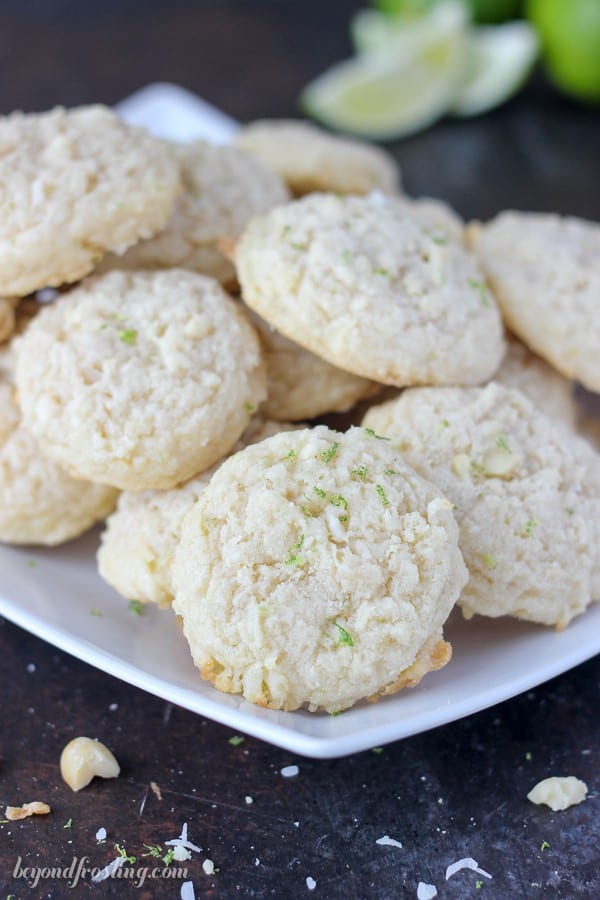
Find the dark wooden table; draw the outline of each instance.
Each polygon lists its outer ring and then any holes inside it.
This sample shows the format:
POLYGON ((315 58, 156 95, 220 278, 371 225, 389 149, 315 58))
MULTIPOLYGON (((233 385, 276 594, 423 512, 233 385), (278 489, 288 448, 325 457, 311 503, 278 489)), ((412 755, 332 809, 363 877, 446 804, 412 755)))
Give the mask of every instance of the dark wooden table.
MULTIPOLYGON (((237 897, 415 898, 419 880, 437 885, 440 898, 479 896, 506 899, 600 897, 598 770, 600 661, 596 659, 525 695, 460 722, 372 752, 330 762, 308 761, 249 738, 234 746, 231 732, 105 676, 0 620, 0 680, 3 708, 0 744, 0 803, 42 799, 52 804, 52 816, 0 825, 0 898, 96 896, 179 897, 180 881, 149 877, 141 887, 122 880, 91 886, 87 878, 71 889, 66 880, 42 879, 32 889, 13 875, 16 866, 67 867, 75 856, 87 865, 104 865, 113 858, 115 841, 138 858, 134 868, 155 863, 142 846, 163 844, 187 822, 190 838, 204 849, 186 866, 197 896, 237 897), (80 732, 101 738, 114 750, 122 766, 122 776, 73 795, 61 782, 57 764, 62 745, 80 732), (592 793, 586 803, 559 814, 529 804, 524 796, 537 780, 553 773, 578 775, 589 783, 592 793), (445 883, 445 866, 462 857, 473 857, 494 877, 491 881, 466 870, 445 883), (290 763, 299 765, 299 776, 285 780, 279 770, 290 763), (403 849, 375 844, 383 834, 400 840, 403 849), (108 829, 107 843, 98 846, 94 835, 100 826, 108 829), (207 876, 201 867, 208 857, 219 871, 207 876), (307 876, 317 881, 313 894, 307 889, 307 876), (159 786, 162 800, 150 788, 151 781, 159 786)), ((100 101, 112 103, 148 82, 167 79, 188 86, 240 119, 295 114, 295 97, 304 82, 348 51, 345 26, 355 2, 195 2, 183 0, 114 0, 80 3, 64 0, 4 0, 0 7, 0 112, 100 101)), ((448 122, 391 148, 403 165, 408 190, 446 197, 466 216, 486 216, 503 207, 549 209, 599 218, 600 123, 597 112, 574 106, 551 92, 540 79, 516 100, 495 113, 468 123, 448 122)))

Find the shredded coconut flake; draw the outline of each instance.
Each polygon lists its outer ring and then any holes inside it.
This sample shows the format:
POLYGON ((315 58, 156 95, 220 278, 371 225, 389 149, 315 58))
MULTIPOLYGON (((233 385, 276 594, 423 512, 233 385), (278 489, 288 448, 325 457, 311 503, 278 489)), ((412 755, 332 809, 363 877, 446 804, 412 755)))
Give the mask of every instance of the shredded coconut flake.
POLYGON ((97 883, 101 882, 109 878, 128 861, 123 856, 119 856, 114 859, 106 866, 92 877, 92 882, 97 883))
POLYGON ((107 836, 107 832, 105 828, 103 827, 102 827, 97 830, 95 837, 97 842, 101 842, 105 840, 107 836))
POLYGON ((196 852, 201 852, 202 848, 189 841, 187 836, 188 834, 187 823, 184 823, 180 837, 165 842, 165 846, 180 847, 196 852))
POLYGON ((491 880, 492 875, 479 867, 477 861, 472 858, 463 858, 448 866, 446 870, 446 880, 448 880, 459 871, 463 869, 470 869, 483 876, 491 880))
POLYGON ((311 891, 315 889, 317 884, 317 882, 310 876, 309 875, 306 879, 306 885, 309 891, 311 891))
POLYGON ((180 894, 181 900, 195 900, 195 893, 193 883, 190 881, 183 883, 181 887, 180 894))
POLYGON ((249 805, 251 805, 253 802, 253 798, 250 796, 245 796, 245 803, 249 805))
POLYGON ((417 900, 432 900, 432 898, 436 897, 438 892, 434 885, 422 882, 419 882, 417 889, 417 900))
POLYGON ((294 777, 299 774, 299 768, 296 764, 283 767, 280 771, 282 776, 286 778, 294 777))
POLYGON ((191 859, 191 852, 183 846, 179 845, 174 848, 173 853, 173 858, 177 861, 185 861, 191 859))
POLYGON ((376 844, 383 846, 391 846, 396 847, 401 849, 403 845, 400 841, 395 840, 387 835, 385 835, 380 838, 376 840, 376 844))
POLYGON ((214 864, 212 860, 207 858, 203 861, 202 866, 203 870, 206 875, 212 875, 214 872, 214 864))

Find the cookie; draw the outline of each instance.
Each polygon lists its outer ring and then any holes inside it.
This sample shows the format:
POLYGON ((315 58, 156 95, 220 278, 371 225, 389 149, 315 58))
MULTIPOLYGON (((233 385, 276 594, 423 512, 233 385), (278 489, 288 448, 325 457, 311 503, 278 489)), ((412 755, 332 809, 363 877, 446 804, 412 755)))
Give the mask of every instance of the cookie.
POLYGON ((232 448, 265 395, 265 377, 258 339, 244 315, 216 281, 196 273, 176 269, 159 272, 114 272, 91 278, 38 314, 19 341, 17 364, 17 382, 25 424, 48 455, 77 476, 127 490, 168 489, 211 466, 232 448))
MULTIPOLYGON (((108 518, 97 556, 100 575, 124 597, 146 603, 155 603, 162 607, 169 607, 173 598, 172 567, 175 550, 179 540, 182 522, 188 511, 192 508, 221 462, 197 476, 169 491, 122 492, 115 512, 108 518)), ((259 417, 255 417, 234 449, 234 453, 251 443, 256 443, 278 432, 292 429, 292 425, 265 421, 259 417)))
POLYGON ((123 251, 140 239, 149 237, 166 225, 180 187, 179 164, 167 146, 143 130, 127 125, 108 109, 101 106, 89 106, 67 111, 61 108, 39 114, 16 113, 0 119, 0 186, 5 210, 0 227, 0 294, 22 296, 41 288, 75 281, 88 274, 107 251, 123 251))
POLYGON ((175 610, 183 619, 183 629, 199 672, 220 690, 241 694, 250 701, 269 708, 339 711, 363 698, 392 693, 405 684, 415 684, 424 673, 447 662, 451 649, 442 639, 442 627, 467 577, 457 543, 457 529, 450 505, 440 492, 410 469, 387 443, 358 428, 341 434, 322 426, 275 436, 246 449, 224 462, 184 521, 175 563, 175 610))
POLYGON ((235 142, 238 146, 255 155, 280 175, 295 196, 299 196, 316 191, 327 191, 351 194, 366 194, 375 189, 392 194, 400 190, 400 170, 392 157, 380 148, 366 142, 336 136, 307 122, 296 120, 260 120, 247 125, 235 136, 235 142))
POLYGON ((259 160, 241 150, 232 147, 214 146, 201 141, 184 145, 173 145, 173 151, 181 164, 183 191, 176 203, 173 214, 165 229, 152 238, 135 245, 123 256, 108 256, 101 268, 155 269, 181 267, 207 274, 228 285, 235 282, 234 267, 218 247, 219 240, 236 238, 255 215, 260 214, 289 199, 289 193, 280 178, 259 160))
POLYGON ((470 576, 459 602, 467 618, 477 614, 494 617, 506 615, 561 628, 600 596, 600 555, 598 548, 600 513, 600 456, 562 424, 540 414, 523 393, 495 383, 479 388, 428 388, 407 390, 397 400, 369 410, 363 424, 391 438, 391 444, 424 477, 430 479, 453 502, 460 531, 459 542, 470 576))
POLYGON ((507 325, 530 349, 545 359, 567 378, 576 379, 593 391, 600 392, 600 322, 598 300, 600 293, 600 224, 576 218, 537 213, 508 212, 501 214, 484 226, 472 225, 467 233, 493 288, 507 325))
POLYGON ((117 491, 112 488, 73 479, 59 466, 41 454, 36 441, 22 426, 13 388, 0 380, 0 495, 2 499, 0 506, 0 541, 15 544, 57 545, 80 535, 111 512, 116 503, 117 491))
POLYGON ((576 428, 577 406, 573 389, 573 384, 539 357, 532 353, 521 343, 515 339, 509 339, 507 343, 507 350, 501 366, 495 374, 494 379, 506 387, 521 390, 537 408, 548 416, 563 422, 572 428, 576 428))
POLYGON ((499 312, 474 258, 452 234, 439 235, 418 220, 405 202, 379 194, 366 197, 341 197, 328 194, 312 194, 253 220, 235 248, 235 260, 244 301, 276 329, 334 366, 372 380, 401 387, 413 384, 471 384, 489 379, 498 367, 504 351, 503 330, 499 312))
POLYGON ((314 418, 330 412, 344 412, 350 409, 361 399, 373 393, 375 385, 368 380, 336 368, 282 335, 255 314, 250 313, 252 323, 259 333, 267 372, 267 398, 261 408, 263 414, 271 419, 297 421, 314 418))

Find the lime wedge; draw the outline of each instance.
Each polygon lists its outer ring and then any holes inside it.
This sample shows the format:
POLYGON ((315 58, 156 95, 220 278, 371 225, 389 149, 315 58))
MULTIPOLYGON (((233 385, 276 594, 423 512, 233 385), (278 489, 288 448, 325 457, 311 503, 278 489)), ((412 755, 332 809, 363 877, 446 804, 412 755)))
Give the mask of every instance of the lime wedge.
POLYGON ((379 43, 363 45, 366 52, 334 66, 307 86, 300 97, 301 105, 308 114, 333 128, 373 139, 392 139, 414 133, 428 126, 443 116, 451 106, 465 77, 466 53, 466 15, 462 3, 448 2, 434 8, 434 28, 429 15, 415 21, 405 22, 379 43))
POLYGON ((350 23, 350 34, 355 50, 360 54, 393 50, 399 58, 409 54, 413 55, 432 43, 466 27, 469 19, 468 10, 463 0, 442 0, 428 10, 424 9, 395 16, 386 15, 373 9, 360 10, 353 17, 350 23))
POLYGON ((499 105, 509 99, 523 85, 537 58, 539 50, 539 42, 534 28, 524 22, 512 22, 505 25, 471 28, 468 35, 469 70, 465 81, 458 93, 451 109, 453 115, 463 117, 475 116, 499 105))

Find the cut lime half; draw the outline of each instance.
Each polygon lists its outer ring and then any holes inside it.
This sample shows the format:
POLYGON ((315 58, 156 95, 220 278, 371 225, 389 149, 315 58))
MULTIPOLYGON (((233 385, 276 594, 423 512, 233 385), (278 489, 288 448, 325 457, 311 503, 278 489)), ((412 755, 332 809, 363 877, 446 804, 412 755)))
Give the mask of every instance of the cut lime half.
POLYGON ((407 27, 404 34, 383 42, 380 47, 334 66, 307 86, 300 97, 301 105, 308 114, 333 128, 373 139, 394 139, 414 133, 428 126, 443 116, 452 104, 464 79, 467 58, 465 21, 462 14, 448 21, 448 27, 420 30, 418 36, 407 27))
POLYGON ((513 22, 504 25, 474 28, 470 29, 467 40, 469 59, 468 74, 453 103, 451 113, 456 116, 465 117, 474 116, 496 107, 514 95, 524 83, 536 60, 539 52, 539 42, 534 28, 525 22, 513 22))

